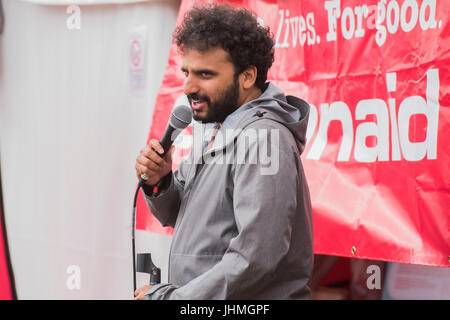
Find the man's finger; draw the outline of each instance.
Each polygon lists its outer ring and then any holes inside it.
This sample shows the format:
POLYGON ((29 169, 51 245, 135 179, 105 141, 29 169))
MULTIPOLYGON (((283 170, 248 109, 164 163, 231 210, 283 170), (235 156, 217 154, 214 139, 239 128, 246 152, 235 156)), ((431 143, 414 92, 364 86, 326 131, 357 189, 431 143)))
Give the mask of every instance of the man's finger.
POLYGON ((152 167, 146 167, 139 164, 136 167, 136 169, 140 176, 141 175, 145 173, 149 176, 153 176, 152 175, 158 174, 159 171, 160 170, 152 167))
POLYGON ((141 165, 147 167, 152 167, 156 166, 159 167, 159 165, 145 156, 143 155, 139 155, 136 160, 136 164, 139 165, 141 165))
POLYGON ((163 158, 155 152, 152 152, 147 158, 154 162, 155 163, 159 166, 163 166, 164 162, 165 162, 163 158))
POLYGON ((143 156, 138 159, 136 165, 138 166, 142 166, 148 168, 148 169, 157 171, 160 170, 164 163, 164 160, 160 158, 159 159, 159 161, 156 157, 158 157, 156 154, 156 152, 154 158, 160 163, 158 163, 152 159, 149 159, 143 156))
POLYGON ((154 150, 158 152, 159 154, 163 154, 164 152, 164 150, 160 143, 158 141, 154 139, 153 138, 150 142, 150 144, 154 150))

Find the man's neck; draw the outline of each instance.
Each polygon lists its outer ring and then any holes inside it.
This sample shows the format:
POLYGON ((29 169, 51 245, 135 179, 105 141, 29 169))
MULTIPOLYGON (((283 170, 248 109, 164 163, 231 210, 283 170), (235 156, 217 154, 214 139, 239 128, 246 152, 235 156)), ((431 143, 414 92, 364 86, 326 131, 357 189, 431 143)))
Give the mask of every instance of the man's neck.
POLYGON ((250 101, 257 99, 262 93, 262 92, 258 87, 254 86, 246 92, 244 97, 239 106, 240 107, 250 101))

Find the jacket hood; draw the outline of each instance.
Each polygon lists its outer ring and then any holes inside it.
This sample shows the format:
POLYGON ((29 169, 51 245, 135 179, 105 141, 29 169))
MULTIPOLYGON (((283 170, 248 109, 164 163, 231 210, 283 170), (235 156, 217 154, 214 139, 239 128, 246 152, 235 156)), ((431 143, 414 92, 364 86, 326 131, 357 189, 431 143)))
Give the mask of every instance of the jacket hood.
POLYGON ((281 89, 269 82, 265 90, 260 97, 247 103, 241 107, 246 111, 241 123, 243 127, 256 120, 255 117, 261 119, 266 118, 279 122, 289 129, 296 141, 297 147, 300 153, 303 151, 306 141, 306 133, 310 106, 303 100, 293 96, 285 96, 281 89))

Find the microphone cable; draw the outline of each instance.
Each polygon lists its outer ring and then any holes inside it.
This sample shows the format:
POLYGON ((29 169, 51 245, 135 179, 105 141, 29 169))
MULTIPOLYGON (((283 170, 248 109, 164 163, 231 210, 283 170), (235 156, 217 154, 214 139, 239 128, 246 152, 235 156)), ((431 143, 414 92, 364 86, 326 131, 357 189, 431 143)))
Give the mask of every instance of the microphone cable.
MULTIPOLYGON (((133 293, 133 295, 136 290, 136 261, 135 242, 136 220, 136 213, 137 199, 139 192, 139 191, 145 183, 146 179, 145 181, 142 177, 139 180, 134 197, 133 205, 132 218, 132 254, 133 260, 132 258, 133 264, 133 289, 134 287, 133 293)), ((150 187, 151 188, 153 188, 153 193, 150 197, 155 197, 158 192, 159 182, 158 184, 150 187)), ((141 191, 144 192, 144 190, 141 191)))

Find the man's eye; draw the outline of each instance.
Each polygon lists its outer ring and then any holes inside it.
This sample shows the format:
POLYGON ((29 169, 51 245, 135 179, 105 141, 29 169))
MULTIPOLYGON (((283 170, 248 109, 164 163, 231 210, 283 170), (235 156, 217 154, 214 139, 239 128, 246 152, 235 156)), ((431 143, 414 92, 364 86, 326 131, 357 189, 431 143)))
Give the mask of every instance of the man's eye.
POLYGON ((206 78, 213 76, 210 74, 212 73, 205 72, 201 72, 200 75, 201 77, 206 78))

